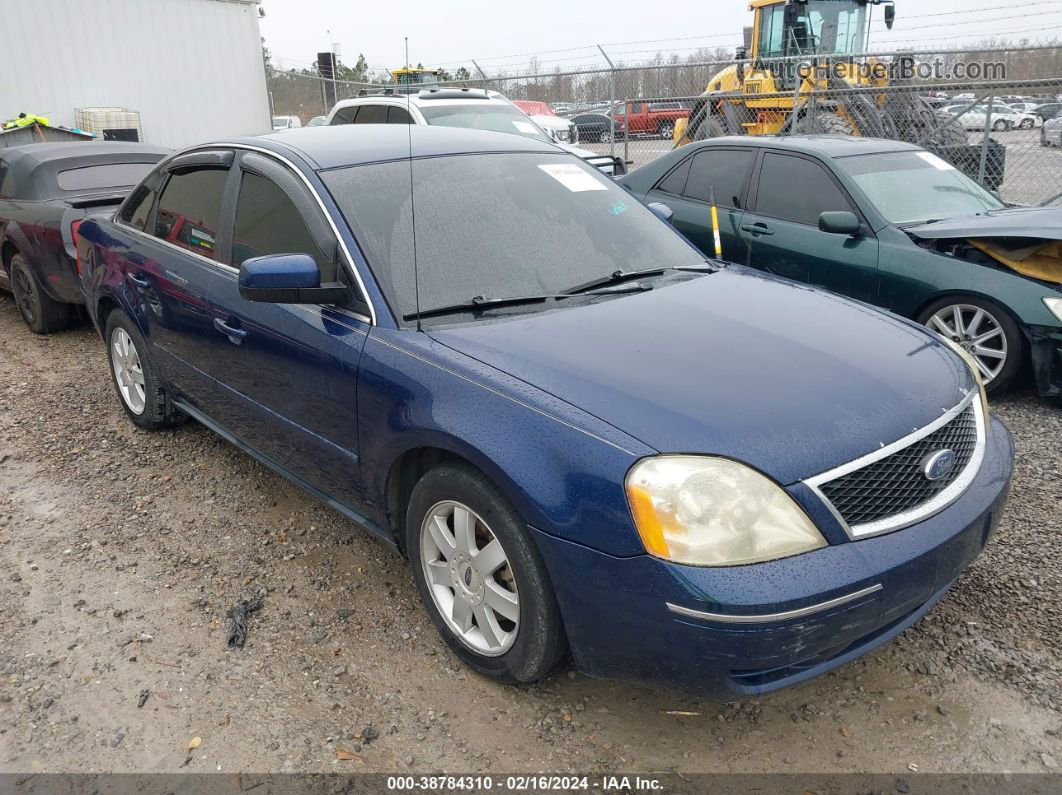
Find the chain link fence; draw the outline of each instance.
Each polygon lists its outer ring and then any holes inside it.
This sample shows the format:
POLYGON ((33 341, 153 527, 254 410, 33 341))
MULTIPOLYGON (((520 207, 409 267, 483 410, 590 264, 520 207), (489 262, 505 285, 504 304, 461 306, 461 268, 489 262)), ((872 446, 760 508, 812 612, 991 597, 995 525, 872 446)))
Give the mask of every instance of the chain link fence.
MULTIPOLYGON (((907 141, 932 150, 1010 203, 1029 205, 1059 204, 1062 192, 1062 45, 1036 47, 906 53, 872 53, 844 59, 778 58, 768 63, 719 59, 679 62, 677 58, 648 64, 612 66, 563 72, 488 75, 480 70, 474 79, 440 83, 440 87, 495 91, 512 100, 544 101, 578 128, 580 146, 600 154, 618 155, 634 170, 673 149, 675 128, 687 127, 689 140, 728 134, 850 134, 907 141), (739 82, 705 97, 706 87, 725 70, 739 82), (814 90, 803 80, 814 74, 814 90)), ((394 84, 327 81, 312 74, 271 70, 268 76, 275 114, 299 114, 303 119, 326 114, 333 100, 397 89, 394 84)))

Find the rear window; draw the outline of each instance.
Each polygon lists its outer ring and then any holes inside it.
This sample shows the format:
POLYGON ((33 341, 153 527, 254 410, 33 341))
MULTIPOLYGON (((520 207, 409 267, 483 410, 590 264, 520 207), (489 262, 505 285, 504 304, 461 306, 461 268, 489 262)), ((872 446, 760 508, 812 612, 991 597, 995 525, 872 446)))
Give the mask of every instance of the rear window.
POLYGON ((138 184, 154 167, 154 163, 113 163, 65 170, 57 172, 57 183, 61 190, 68 191, 81 191, 128 187, 138 184))

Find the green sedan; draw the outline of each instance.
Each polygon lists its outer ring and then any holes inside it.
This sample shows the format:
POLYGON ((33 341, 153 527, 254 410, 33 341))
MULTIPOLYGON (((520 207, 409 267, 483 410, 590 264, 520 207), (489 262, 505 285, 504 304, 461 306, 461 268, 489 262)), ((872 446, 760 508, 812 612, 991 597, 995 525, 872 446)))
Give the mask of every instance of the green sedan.
POLYGON ((715 256, 709 199, 713 194, 719 209, 722 258, 882 307, 928 326, 966 349, 974 358, 990 392, 1003 391, 1031 369, 1041 395, 1062 396, 1062 212, 1062 208, 1013 208, 941 159, 912 144, 876 139, 822 136, 793 136, 773 138, 730 137, 705 140, 677 149, 619 180, 644 202, 665 204, 672 212, 671 222, 708 256, 715 256))

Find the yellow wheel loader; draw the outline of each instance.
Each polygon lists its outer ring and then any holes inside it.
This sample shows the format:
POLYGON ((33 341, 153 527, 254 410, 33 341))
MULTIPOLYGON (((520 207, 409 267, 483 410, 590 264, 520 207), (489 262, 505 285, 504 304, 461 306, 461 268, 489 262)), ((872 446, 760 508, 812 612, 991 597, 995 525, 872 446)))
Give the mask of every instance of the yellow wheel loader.
POLYGON ((887 27, 891 30, 896 13, 892 0, 750 0, 755 24, 745 30, 745 47, 738 50, 738 61, 714 76, 686 119, 678 120, 673 136, 676 147, 698 140, 727 135, 766 135, 810 133, 880 137, 921 143, 929 147, 966 146, 966 133, 923 99, 909 79, 895 74, 906 64, 901 60, 888 63, 864 56, 869 20, 875 6, 882 6, 887 27))

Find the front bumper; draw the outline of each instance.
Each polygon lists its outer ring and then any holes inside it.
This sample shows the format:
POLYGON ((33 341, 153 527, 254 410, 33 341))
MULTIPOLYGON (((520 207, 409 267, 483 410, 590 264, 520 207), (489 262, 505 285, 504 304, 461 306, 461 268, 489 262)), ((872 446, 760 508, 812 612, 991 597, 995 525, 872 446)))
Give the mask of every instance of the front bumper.
POLYGON ((1062 397, 1062 329, 1055 327, 1032 326, 1028 329, 1031 348, 1031 358, 1034 376, 1039 394, 1044 397, 1062 397))
POLYGON ((929 611, 984 546, 998 522, 1009 489, 1013 460, 1013 443, 1008 430, 994 419, 981 469, 961 499, 917 525, 874 538, 839 543, 802 555, 768 563, 728 568, 699 568, 672 564, 647 556, 616 558, 535 530, 536 539, 552 577, 577 666, 591 675, 641 680, 724 701, 764 693, 804 681, 864 654, 899 634, 929 611), (726 620, 698 617, 698 613, 713 614, 726 620), (694 614, 674 612, 677 606, 694 614))

